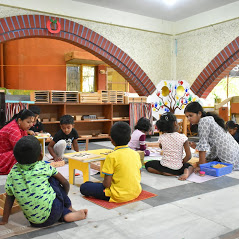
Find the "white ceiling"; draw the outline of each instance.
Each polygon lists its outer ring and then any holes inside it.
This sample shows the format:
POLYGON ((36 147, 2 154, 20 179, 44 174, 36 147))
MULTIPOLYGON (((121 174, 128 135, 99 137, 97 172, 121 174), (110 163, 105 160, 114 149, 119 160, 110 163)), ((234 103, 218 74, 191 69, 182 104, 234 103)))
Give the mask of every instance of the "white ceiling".
POLYGON ((167 5, 166 2, 168 0, 74 0, 72 1, 80 2, 112 9, 141 15, 164 20, 171 21, 175 22, 203 12, 208 11, 237 1, 239 0, 174 0, 176 3, 173 5, 167 5))

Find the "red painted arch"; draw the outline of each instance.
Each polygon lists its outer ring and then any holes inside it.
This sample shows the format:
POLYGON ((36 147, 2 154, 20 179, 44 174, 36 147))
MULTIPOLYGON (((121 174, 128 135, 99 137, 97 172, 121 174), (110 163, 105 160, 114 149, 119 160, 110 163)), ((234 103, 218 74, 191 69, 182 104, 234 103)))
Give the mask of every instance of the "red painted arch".
POLYGON ((106 39, 102 36, 88 28, 75 22, 62 18, 40 15, 22 15, 10 17, 0 19, 0 44, 12 40, 33 37, 39 37, 52 38, 68 42, 77 46, 93 54, 112 67, 128 81, 139 95, 147 96, 151 94, 155 91, 156 87, 146 74, 132 58, 111 42, 106 39), (47 22, 51 19, 56 19, 61 25, 61 30, 59 33, 55 34, 50 33, 47 28, 47 22))
POLYGON ((229 74, 229 73, 235 66, 239 64, 239 37, 238 37, 230 43, 208 64, 195 80, 190 89, 199 97, 206 98, 208 95, 216 85, 220 82, 222 78, 229 74))

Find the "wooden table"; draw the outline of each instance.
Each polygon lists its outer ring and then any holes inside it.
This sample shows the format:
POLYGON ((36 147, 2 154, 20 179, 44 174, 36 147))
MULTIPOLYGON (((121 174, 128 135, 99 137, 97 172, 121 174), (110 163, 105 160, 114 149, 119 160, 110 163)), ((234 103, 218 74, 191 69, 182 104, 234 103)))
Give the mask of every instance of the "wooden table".
POLYGON ((92 162, 99 161, 101 162, 100 171, 102 177, 103 177, 102 170, 102 169, 106 155, 108 155, 106 154, 113 151, 110 149, 99 149, 97 150, 93 150, 76 152, 72 153, 64 154, 64 157, 69 159, 69 183, 71 184, 75 184, 75 169, 82 171, 83 175, 83 182, 89 181, 90 179, 90 163, 92 162), (94 157, 88 158, 80 157, 81 154, 94 154, 94 157), (79 155, 79 156, 78 158, 77 155, 79 155))
POLYGON ((108 139, 111 137, 109 136, 84 136, 86 137, 82 136, 80 137, 76 140, 80 140, 84 141, 85 139, 86 143, 85 146, 85 150, 88 151, 89 140, 92 139, 108 139))
POLYGON ((48 137, 46 136, 35 136, 39 141, 42 147, 43 158, 45 155, 45 142, 48 137))

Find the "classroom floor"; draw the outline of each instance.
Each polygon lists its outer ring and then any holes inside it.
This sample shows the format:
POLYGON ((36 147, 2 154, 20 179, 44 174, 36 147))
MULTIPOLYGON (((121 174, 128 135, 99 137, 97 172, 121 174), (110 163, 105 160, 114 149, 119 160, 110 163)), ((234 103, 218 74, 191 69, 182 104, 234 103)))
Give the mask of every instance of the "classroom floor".
MULTIPOLYGON (((90 202, 82 198, 77 185, 71 185, 71 189, 69 195, 75 209, 87 208, 89 211, 87 220, 62 224, 21 235, 12 237, 24 239, 29 238, 65 239, 84 238, 92 239, 97 238, 133 239, 137 238, 178 239, 234 239, 239 238, 239 172, 234 172, 228 175, 199 184, 186 181, 180 181, 175 177, 169 177, 151 174, 142 169, 142 188, 159 196, 125 205, 114 209, 108 210, 90 202)), ((89 142, 89 150, 101 148, 114 148, 109 141, 89 142)), ((0 193, 4 192, 4 184, 7 176, 0 176, 0 193)), ((99 174, 91 176, 93 180, 101 180, 99 174)), ((149 141, 156 141, 157 138, 152 137, 149 141)), ((78 178, 76 183, 80 183, 81 178, 78 178)))

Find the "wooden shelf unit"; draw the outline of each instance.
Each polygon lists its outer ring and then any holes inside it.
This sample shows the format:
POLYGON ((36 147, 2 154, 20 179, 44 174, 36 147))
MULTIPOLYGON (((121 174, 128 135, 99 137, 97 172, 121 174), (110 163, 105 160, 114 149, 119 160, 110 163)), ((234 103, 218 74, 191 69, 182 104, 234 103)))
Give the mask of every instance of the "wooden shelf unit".
POLYGON ((235 118, 238 125, 239 119, 239 96, 235 96, 234 98, 233 96, 230 102, 231 105, 230 110, 230 120, 232 120, 232 118, 233 114, 235 118))
POLYGON ((239 96, 234 96, 226 99, 220 103, 219 104, 215 104, 214 109, 214 111, 222 117, 222 115, 220 114, 220 110, 221 108, 221 112, 224 107, 224 111, 228 110, 228 105, 226 104, 230 103, 230 113, 229 120, 235 119, 238 124, 239 120, 239 96))
POLYGON ((106 136, 94 137, 92 135, 91 139, 109 138, 111 126, 118 121, 124 121, 129 122, 129 105, 127 104, 98 103, 37 103, 33 105, 39 106, 41 111, 40 116, 41 119, 49 119, 49 122, 42 122, 44 127, 44 131, 50 133, 53 137, 60 128, 60 117, 66 114, 71 115, 75 118, 75 116, 84 115, 95 115, 100 119, 88 120, 74 120, 74 127, 77 131, 80 137, 86 135, 107 134, 106 136), (57 121, 50 121, 51 118, 55 118, 57 121))

